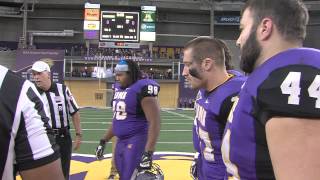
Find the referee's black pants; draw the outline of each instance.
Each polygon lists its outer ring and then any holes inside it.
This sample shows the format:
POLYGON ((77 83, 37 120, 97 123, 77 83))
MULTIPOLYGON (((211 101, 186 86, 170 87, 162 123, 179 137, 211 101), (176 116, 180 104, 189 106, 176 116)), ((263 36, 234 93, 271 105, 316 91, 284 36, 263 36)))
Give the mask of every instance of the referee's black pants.
POLYGON ((72 140, 70 134, 71 133, 67 133, 63 135, 60 135, 56 136, 56 142, 59 146, 60 150, 61 161, 63 173, 66 180, 69 180, 70 166, 71 157, 72 151, 72 140))

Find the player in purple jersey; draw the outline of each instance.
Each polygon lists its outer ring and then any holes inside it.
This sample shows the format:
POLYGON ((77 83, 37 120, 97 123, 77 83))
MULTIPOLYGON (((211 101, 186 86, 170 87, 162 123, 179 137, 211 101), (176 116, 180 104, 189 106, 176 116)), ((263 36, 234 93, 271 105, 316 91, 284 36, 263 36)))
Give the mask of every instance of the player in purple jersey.
POLYGON ((239 98, 235 102, 227 122, 222 146, 223 158, 227 168, 228 175, 225 179, 261 180, 269 180, 278 179, 283 180, 320 179, 320 146, 319 142, 320 134, 320 50, 301 47, 306 34, 306 26, 308 22, 308 12, 304 4, 298 0, 248 0, 244 9, 240 25, 241 33, 237 41, 241 51, 241 68, 249 75, 248 79, 239 94, 239 98))
POLYGON ((155 145, 160 131, 160 110, 157 97, 160 89, 159 84, 150 79, 141 79, 141 74, 138 65, 134 62, 130 60, 121 60, 117 65, 115 69, 117 82, 113 99, 113 110, 114 114, 113 118, 112 125, 107 131, 103 138, 100 140, 100 144, 97 148, 96 153, 98 159, 103 158, 103 152, 105 143, 109 141, 115 135, 118 139, 115 151, 115 161, 121 180, 129 180, 136 168, 141 169, 150 169, 152 165, 152 156, 155 149, 155 145))
POLYGON ((221 148, 222 137, 228 114, 232 106, 232 98, 237 95, 241 87, 245 80, 244 76, 236 76, 233 74, 229 74, 226 68, 226 57, 230 57, 223 41, 209 37, 199 37, 188 42, 184 48, 184 55, 183 62, 185 65, 183 71, 183 75, 190 83, 192 88, 199 90, 195 104, 195 112, 196 110, 193 132, 194 145, 195 149, 199 153, 199 157, 196 161, 196 168, 193 173, 194 179, 205 180, 223 180, 226 173, 226 169, 222 159, 221 148))

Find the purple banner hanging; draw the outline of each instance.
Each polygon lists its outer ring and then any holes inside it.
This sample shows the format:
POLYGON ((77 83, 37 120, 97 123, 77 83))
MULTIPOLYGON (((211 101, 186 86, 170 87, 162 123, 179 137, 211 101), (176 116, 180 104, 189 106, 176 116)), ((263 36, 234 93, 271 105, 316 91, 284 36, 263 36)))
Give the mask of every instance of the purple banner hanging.
POLYGON ((20 49, 22 50, 17 50, 16 63, 16 67, 15 69, 17 73, 21 74, 21 76, 30 80, 32 80, 32 78, 30 69, 31 69, 33 63, 40 60, 45 62, 49 64, 51 71, 51 75, 53 82, 56 82, 63 83, 63 74, 64 54, 64 50, 39 49, 20 49))

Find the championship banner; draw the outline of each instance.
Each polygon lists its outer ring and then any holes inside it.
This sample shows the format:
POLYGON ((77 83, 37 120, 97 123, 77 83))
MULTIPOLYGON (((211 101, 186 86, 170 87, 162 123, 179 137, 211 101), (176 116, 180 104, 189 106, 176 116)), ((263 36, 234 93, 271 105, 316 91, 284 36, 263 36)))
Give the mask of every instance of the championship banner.
POLYGON ((63 83, 63 79, 64 75, 63 76, 64 69, 63 71, 64 63, 64 50, 39 49, 19 49, 21 50, 17 50, 16 61, 16 66, 15 71, 23 77, 32 81, 31 68, 33 63, 40 60, 45 62, 50 66, 51 72, 51 77, 53 81, 54 82, 63 83))

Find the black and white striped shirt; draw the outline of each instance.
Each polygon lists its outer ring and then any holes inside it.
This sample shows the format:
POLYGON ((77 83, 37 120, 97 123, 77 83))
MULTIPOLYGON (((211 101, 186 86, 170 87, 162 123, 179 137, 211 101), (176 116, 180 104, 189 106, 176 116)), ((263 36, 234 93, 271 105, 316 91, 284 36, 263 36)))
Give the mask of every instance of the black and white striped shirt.
POLYGON ((52 84, 50 88, 46 91, 44 91, 38 88, 38 90, 40 93, 44 102, 46 109, 47 113, 50 114, 51 119, 50 124, 54 129, 66 128, 70 128, 69 116, 75 114, 79 109, 79 108, 76 102, 69 89, 65 85, 58 83, 56 83, 52 82, 52 84))
POLYGON ((57 146, 52 143, 54 137, 46 133, 46 129, 50 128, 48 122, 49 118, 46 116, 40 96, 33 84, 10 71, 6 68, 0 65, 0 178, 3 180, 12 180, 14 168, 19 171, 35 168, 54 161, 59 158, 59 154, 57 150, 57 146))

